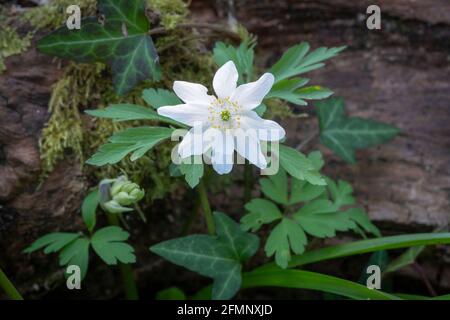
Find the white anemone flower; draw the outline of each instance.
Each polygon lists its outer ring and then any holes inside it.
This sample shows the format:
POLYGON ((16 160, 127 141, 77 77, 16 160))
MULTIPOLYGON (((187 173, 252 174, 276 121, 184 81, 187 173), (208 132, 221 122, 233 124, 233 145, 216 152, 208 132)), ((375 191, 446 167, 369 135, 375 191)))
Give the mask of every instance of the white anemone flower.
POLYGON ((175 81, 173 87, 174 92, 185 104, 170 106, 164 106, 157 109, 159 114, 173 119, 186 125, 192 127, 184 137, 178 148, 178 153, 182 159, 195 155, 201 155, 209 151, 211 152, 211 160, 214 170, 221 175, 231 172, 233 165, 234 151, 251 163, 262 169, 267 168, 267 161, 261 151, 261 141, 277 141, 285 137, 285 131, 277 122, 263 119, 253 110, 259 106, 274 84, 274 76, 269 73, 263 74, 257 81, 237 86, 239 74, 234 63, 230 61, 222 66, 216 73, 213 80, 213 87, 217 96, 209 95, 206 87, 200 84, 179 81, 175 81))

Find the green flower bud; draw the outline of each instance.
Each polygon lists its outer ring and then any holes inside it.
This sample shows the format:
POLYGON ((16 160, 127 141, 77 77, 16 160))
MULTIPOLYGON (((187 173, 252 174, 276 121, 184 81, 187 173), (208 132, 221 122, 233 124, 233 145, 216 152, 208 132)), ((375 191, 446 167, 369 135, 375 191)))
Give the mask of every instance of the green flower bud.
POLYGON ((122 206, 114 200, 110 200, 110 201, 104 203, 103 206, 105 210, 109 213, 113 214, 117 214, 125 212, 131 211, 134 209, 122 206))

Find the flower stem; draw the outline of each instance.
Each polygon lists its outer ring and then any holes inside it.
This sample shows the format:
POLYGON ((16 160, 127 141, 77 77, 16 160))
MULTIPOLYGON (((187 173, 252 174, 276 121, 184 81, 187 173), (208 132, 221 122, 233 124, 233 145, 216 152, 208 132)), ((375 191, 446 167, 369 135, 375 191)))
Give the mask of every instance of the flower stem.
MULTIPOLYGON (((138 292, 131 265, 119 262, 118 267, 121 274, 124 290, 125 296, 127 300, 138 300, 139 298, 138 292)), ((119 226, 119 220, 116 214, 107 213, 108 220, 110 225, 119 226)))
POLYGON ((9 298, 13 300, 24 300, 20 293, 18 291, 2 270, 0 267, 0 287, 3 288, 9 298))
POLYGON ((251 199, 251 193, 253 185, 253 181, 252 168, 251 164, 246 160, 246 161, 244 165, 244 203, 248 203, 251 199))
POLYGON ((201 180, 198 185, 197 189, 198 189, 200 201, 202 206, 203 212, 206 222, 208 231, 210 235, 215 235, 215 226, 207 194, 205 186, 203 180, 201 180))

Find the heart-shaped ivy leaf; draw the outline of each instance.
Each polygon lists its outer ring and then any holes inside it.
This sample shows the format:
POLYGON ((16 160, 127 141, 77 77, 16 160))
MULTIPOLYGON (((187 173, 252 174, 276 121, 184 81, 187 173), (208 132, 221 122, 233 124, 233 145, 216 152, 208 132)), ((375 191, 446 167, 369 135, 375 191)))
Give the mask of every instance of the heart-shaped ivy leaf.
POLYGON ((151 251, 178 265, 182 266, 190 270, 214 279, 212 294, 212 299, 229 299, 238 291, 241 285, 242 278, 241 276, 242 262, 247 260, 255 254, 258 248, 259 240, 257 236, 242 231, 237 223, 223 213, 215 212, 214 216, 217 232, 217 236, 202 235, 193 235, 166 241, 155 245, 150 248, 151 251))
POLYGON ((103 23, 99 22, 97 17, 88 17, 81 20, 81 30, 69 30, 65 25, 41 39, 38 44, 38 49, 45 53, 74 60, 78 62, 92 62, 97 61, 106 63, 112 68, 114 88, 117 94, 121 95, 126 93, 143 80, 151 78, 156 81, 160 79, 161 75, 158 56, 152 39, 148 34, 150 26, 145 13, 145 0, 130 1, 126 0, 98 0, 98 12, 105 18, 103 23))

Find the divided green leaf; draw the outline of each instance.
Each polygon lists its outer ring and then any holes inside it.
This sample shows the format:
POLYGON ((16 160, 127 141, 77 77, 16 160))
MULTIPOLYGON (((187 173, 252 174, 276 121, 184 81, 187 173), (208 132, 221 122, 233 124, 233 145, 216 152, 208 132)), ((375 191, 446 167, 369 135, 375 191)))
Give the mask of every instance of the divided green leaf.
POLYGON ((115 265, 119 262, 126 264, 135 263, 136 259, 133 247, 124 242, 129 238, 129 233, 125 231, 121 228, 116 226, 110 226, 98 230, 92 237, 91 241, 93 249, 104 262, 109 265, 115 265))
POLYGON ((222 42, 217 42, 213 50, 213 58, 215 62, 219 67, 231 60, 234 62, 238 71, 239 75, 239 84, 250 81, 253 73, 254 47, 255 45, 252 41, 248 40, 242 42, 239 47, 236 48, 230 45, 228 45, 222 42))
POLYGON ((127 93, 140 82, 146 79, 160 80, 161 74, 158 55, 152 39, 148 33, 150 25, 145 13, 145 0, 130 1, 126 0, 98 0, 98 11, 104 18, 104 22, 99 22, 97 17, 88 17, 81 20, 81 30, 69 30, 65 25, 40 40, 37 48, 42 52, 60 57, 74 60, 78 62, 92 62, 97 61, 106 63, 111 67, 115 91, 120 95, 127 93))
POLYGON ((102 145, 99 149, 86 163, 97 166, 102 166, 108 164, 115 164, 131 153, 130 161, 134 161, 138 159, 160 142, 170 137, 173 131, 173 129, 162 127, 136 127, 134 128, 130 128, 115 134, 109 138, 109 143, 102 145))
POLYGON ((354 154, 356 149, 365 149, 389 141, 398 134, 399 130, 392 126, 384 123, 357 117, 347 117, 345 114, 345 106, 342 98, 332 98, 325 101, 316 103, 317 112, 319 120, 320 130, 320 138, 322 143, 344 160, 350 163, 355 163, 355 158, 354 154))
POLYGON ((145 107, 137 105, 131 104, 116 104, 108 107, 104 109, 100 109, 86 110, 85 112, 90 115, 95 117, 112 119, 116 121, 144 120, 149 120, 162 122, 167 123, 173 125, 180 125, 180 123, 169 118, 162 116, 158 114, 152 109, 145 107))
POLYGON ((217 232, 217 236, 202 235, 195 235, 169 240, 155 245, 150 248, 151 251, 176 264, 207 277, 213 278, 214 282, 212 292, 212 299, 228 299, 234 296, 241 286, 242 276, 241 277, 242 262, 247 260, 255 254, 258 248, 259 240, 256 236, 242 231, 237 223, 223 213, 215 212, 214 216, 217 232))
POLYGON ((60 251, 59 256, 59 262, 60 266, 67 266, 74 265, 80 267, 81 277, 83 280, 88 270, 89 260, 89 247, 90 243, 88 239, 84 237, 77 239, 66 246, 60 251))
POLYGON ((156 89, 150 88, 152 89, 147 89, 143 90, 143 94, 142 97, 146 103, 155 109, 164 106, 169 106, 178 105, 183 103, 176 94, 171 91, 163 89, 156 89))
POLYGON ((179 166, 180 173, 185 176, 186 181, 191 188, 197 186, 203 176, 204 172, 204 167, 201 156, 194 156, 189 158, 183 159, 182 163, 179 166))

